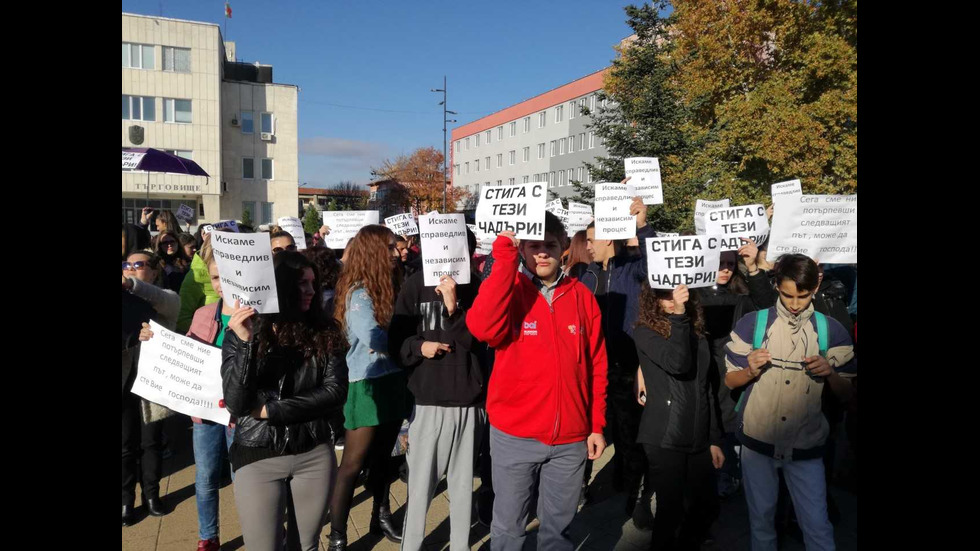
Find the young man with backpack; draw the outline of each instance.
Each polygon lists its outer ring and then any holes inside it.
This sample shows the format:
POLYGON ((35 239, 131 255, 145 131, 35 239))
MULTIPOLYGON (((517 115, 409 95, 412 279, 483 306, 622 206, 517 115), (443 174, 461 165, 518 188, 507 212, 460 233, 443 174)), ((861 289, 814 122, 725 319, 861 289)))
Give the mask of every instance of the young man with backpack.
POLYGON ((537 510, 541 525, 538 535, 538 548, 573 550, 567 531, 576 511, 586 458, 599 459, 605 447, 606 352, 599 308, 591 292, 575 279, 564 275, 558 263, 568 237, 558 217, 546 212, 544 240, 520 242, 512 232, 502 232, 493 244, 494 262, 490 276, 484 281, 465 321, 472 335, 495 349, 495 363, 489 384, 487 399, 495 499, 491 527, 491 547, 493 551, 519 551, 523 545, 532 489, 538 484, 539 493, 537 510), (524 266, 520 267, 519 256, 523 256, 524 266))
POLYGON ((777 539, 774 522, 778 490, 778 469, 782 469, 794 504, 808 550, 834 550, 833 528, 828 518, 823 456, 830 427, 820 409, 823 386, 828 385, 835 395, 844 400, 852 390, 849 378, 857 373, 851 337, 839 322, 814 311, 813 295, 819 286, 817 265, 807 256, 796 254, 782 257, 775 268, 775 282, 779 297, 776 306, 743 316, 737 323, 727 346, 725 384, 733 389, 749 385, 736 406, 740 422, 737 436, 742 446, 741 462, 754 551, 776 550, 777 539))

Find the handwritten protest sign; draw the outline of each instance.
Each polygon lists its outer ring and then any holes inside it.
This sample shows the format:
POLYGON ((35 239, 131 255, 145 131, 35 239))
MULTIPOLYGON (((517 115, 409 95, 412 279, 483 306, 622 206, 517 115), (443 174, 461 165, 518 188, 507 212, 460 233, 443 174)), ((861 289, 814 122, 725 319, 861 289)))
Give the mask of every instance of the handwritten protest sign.
POLYGON ((403 236, 417 235, 419 232, 419 228, 412 213, 404 213, 385 218, 385 226, 392 230, 396 235, 403 236))
POLYGON ((122 151, 122 170, 135 170, 145 155, 145 153, 139 153, 122 151))
POLYGON ((419 232, 423 263, 424 286, 438 286, 440 276, 449 275, 459 284, 470 284, 470 259, 467 242, 467 235, 464 215, 460 213, 453 214, 427 215, 419 218, 419 232))
POLYGON ((587 227, 593 220, 593 211, 590 205, 569 201, 568 205, 569 221, 567 228, 568 233, 571 235, 579 231, 587 229, 587 227))
POLYGON ((225 300, 232 304, 237 300, 244 306, 252 307, 263 314, 279 312, 277 290, 272 258, 270 233, 244 233, 236 234, 213 232, 211 242, 220 276, 220 280, 225 300))
POLYGON ((480 197, 476 212, 476 223, 481 232, 496 234, 505 231, 513 231, 518 239, 544 240, 546 191, 544 182, 532 182, 512 186, 486 187, 480 189, 480 197))
POLYGON ((630 214, 630 207, 633 196, 628 191, 627 185, 615 183, 597 183, 595 187, 595 239, 604 240, 628 239, 636 236, 636 218, 630 214))
POLYGON ((801 181, 798 179, 788 181, 774 184, 771 187, 771 195, 774 197, 778 195, 802 195, 801 181))
POLYGON ((348 243, 364 225, 379 224, 379 210, 369 211, 326 211, 322 212, 323 223, 330 228, 330 232, 325 239, 325 243, 328 248, 339 249, 345 249, 348 243))
POLYGON ((289 233, 293 238, 298 250, 303 250, 307 248, 305 237, 305 230, 302 222, 299 218, 293 217, 280 217, 278 220, 278 224, 281 228, 289 233))
POLYGON ((492 244, 496 237, 495 235, 481 232, 475 224, 467 224, 467 227, 473 232, 476 237, 477 243, 477 254, 488 255, 492 252, 492 244))
POLYGON ((761 245, 767 238, 769 234, 769 225, 765 207, 760 204, 716 209, 705 212, 705 218, 706 234, 722 237, 721 251, 727 251, 736 250, 744 244, 739 238, 753 239, 757 245, 761 245))
POLYGON ((194 217, 194 210, 189 206, 185 204, 180 204, 178 210, 175 215, 178 219, 186 222, 190 222, 194 217))
POLYGON ((705 235, 704 213, 710 210, 730 207, 730 199, 723 199, 714 201, 698 199, 696 202, 694 217, 695 233, 698 235, 705 235))
POLYGON ((641 197, 645 205, 663 204, 664 202, 659 162, 658 158, 650 157, 625 158, 625 175, 630 178, 629 183, 635 187, 637 195, 641 197))
POLYGON ((767 259, 772 261, 782 255, 797 253, 804 254, 822 263, 857 263, 857 195, 776 195, 774 199, 774 211, 771 241, 769 245, 767 259))
POLYGON ((155 321, 149 321, 153 337, 141 344, 136 379, 131 391, 149 401, 189 416, 202 418, 224 425, 229 424, 230 416, 227 410, 218 406, 223 394, 220 370, 222 360, 220 348, 204 344, 166 329, 155 321))
POLYGON ((556 199, 549 202, 545 205, 545 209, 550 212, 554 213, 558 209, 562 209, 563 205, 561 199, 556 199))
POLYGON ((681 237, 647 238, 645 244, 647 248, 648 280, 653 289, 672 289, 682 284, 692 288, 709 287, 715 284, 720 262, 720 240, 714 236, 685 236, 681 237))

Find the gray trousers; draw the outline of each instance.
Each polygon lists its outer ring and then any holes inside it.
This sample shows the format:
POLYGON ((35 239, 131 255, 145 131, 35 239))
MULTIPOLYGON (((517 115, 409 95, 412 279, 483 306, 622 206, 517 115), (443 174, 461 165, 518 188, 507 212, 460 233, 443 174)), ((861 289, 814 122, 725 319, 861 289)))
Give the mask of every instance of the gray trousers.
POLYGON ((536 440, 511 436, 491 426, 490 431, 493 482, 495 497, 491 530, 491 551, 522 551, 532 491, 539 478, 537 510, 540 526, 537 539, 537 550, 542 551, 571 551, 575 546, 565 533, 576 513, 587 455, 587 446, 585 441, 551 447, 536 440))
POLYGON ((468 551, 471 523, 474 459, 486 421, 486 411, 480 407, 449 407, 416 405, 409 427, 409 445, 407 453, 408 475, 408 498, 403 525, 402 551, 417 551, 422 549, 427 512, 439 481, 446 473, 450 507, 450 551, 468 551))
POLYGON ((269 458, 249 464, 237 470, 234 485, 235 500, 245 544, 249 551, 276 551, 282 548, 286 489, 285 478, 292 476, 290 485, 302 551, 316 551, 324 522, 328 499, 336 468, 336 459, 331 445, 321 444, 312 450, 302 454, 269 458))

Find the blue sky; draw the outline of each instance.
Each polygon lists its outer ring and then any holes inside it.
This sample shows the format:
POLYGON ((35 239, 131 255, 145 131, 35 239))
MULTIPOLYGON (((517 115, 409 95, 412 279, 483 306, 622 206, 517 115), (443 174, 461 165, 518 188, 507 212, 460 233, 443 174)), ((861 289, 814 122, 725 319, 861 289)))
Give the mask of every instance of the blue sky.
POLYGON ((236 42, 238 59, 274 65, 274 81, 299 85, 299 181, 315 187, 328 187, 346 179, 362 185, 370 180, 370 169, 385 160, 427 145, 442 150, 441 94, 429 90, 442 87, 443 74, 448 77, 449 109, 459 112, 451 129, 608 66, 615 55, 612 47, 631 33, 623 8, 629 1, 581 0, 547 1, 496 0, 487 2, 408 0, 307 1, 231 0, 233 18, 224 22, 224 0, 122 0, 122 12, 160 16, 176 18, 221 24, 224 39, 236 42))

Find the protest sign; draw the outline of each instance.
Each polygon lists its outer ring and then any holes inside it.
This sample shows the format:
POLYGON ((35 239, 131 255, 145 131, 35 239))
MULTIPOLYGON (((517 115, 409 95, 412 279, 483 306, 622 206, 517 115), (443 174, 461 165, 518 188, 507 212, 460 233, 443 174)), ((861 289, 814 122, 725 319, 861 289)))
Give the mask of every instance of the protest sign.
POLYGON ((704 216, 706 235, 722 237, 721 251, 727 251, 736 250, 744 244, 740 238, 753 239, 758 246, 764 243, 769 234, 769 225, 765 207, 760 204, 707 210, 704 216))
POLYGON ((595 187, 595 239, 608 240, 628 239, 636 236, 636 218, 630 214, 630 207, 633 196, 628 192, 627 185, 615 183, 597 183, 595 187))
POLYGON ((379 210, 370 211, 326 211, 322 212, 323 224, 330 228, 330 232, 325 239, 326 247, 334 249, 345 249, 348 243, 364 225, 379 224, 379 210))
POLYGON ((307 248, 305 237, 305 230, 302 222, 299 218, 293 217, 280 217, 278 220, 278 225, 292 236, 296 244, 298 250, 303 250, 307 248))
POLYGON ((643 199, 644 205, 664 204, 661 176, 658 158, 648 157, 625 158, 625 176, 630 177, 629 183, 635 187, 637 195, 643 199))
POLYGON ((385 225, 393 231, 396 235, 403 236, 417 235, 419 232, 419 228, 412 213, 404 213, 385 218, 385 225))
POLYGON ((133 393, 147 400, 186 415, 209 420, 226 426, 229 422, 230 416, 227 410, 219 406, 223 393, 220 369, 222 360, 220 348, 201 343, 193 339, 168 330, 151 319, 149 325, 154 336, 141 344, 136 378, 132 388, 133 393))
POLYGON ((457 284, 470 284, 470 261, 467 240, 467 235, 464 215, 460 213, 453 214, 427 215, 419 218, 419 234, 423 263, 424 285, 433 287, 438 285, 440 276, 448 275, 454 279, 457 284))
POLYGON ((242 233, 234 235, 221 232, 212 232, 211 242, 220 277, 224 298, 230 305, 239 300, 241 306, 250 306, 263 314, 279 312, 277 290, 272 258, 270 233, 242 233))
POLYGON ((481 232, 475 224, 467 224, 467 227, 473 232, 476 237, 477 243, 477 254, 488 255, 492 252, 492 244, 496 237, 495 235, 481 232))
POLYGON ((774 197, 778 195, 802 195, 801 181, 798 179, 788 181, 774 184, 771 187, 771 195, 774 197))
POLYGON ((481 232, 496 234, 505 231, 513 231, 518 239, 544 240, 545 206, 547 193, 545 188, 546 184, 541 182, 532 182, 510 186, 495 186, 481 188, 479 201, 476 211, 476 223, 481 232))
POLYGON ((549 202, 545 205, 545 209, 550 212, 554 213, 558 209, 562 209, 563 205, 561 199, 556 199, 549 202))
POLYGON ((784 254, 801 253, 822 263, 857 263, 857 195, 776 195, 774 199, 774 211, 771 240, 769 245, 767 260, 772 261, 784 254))
POLYGON ((661 232, 657 231, 656 234, 657 237, 677 237, 681 234, 674 232, 661 232))
POLYGON ((145 155, 145 153, 139 153, 122 151, 122 170, 135 170, 145 155))
POLYGON ((236 220, 225 220, 227 221, 222 221, 211 224, 205 225, 202 230, 202 236, 210 233, 216 229, 222 229, 226 228, 231 230, 231 232, 236 233, 240 233, 240 229, 237 224, 236 220))
POLYGON ((190 222, 194 217, 194 210, 189 206, 185 204, 180 204, 177 212, 175 215, 178 219, 186 222, 190 222))
POLYGON ((567 227, 567 231, 569 235, 573 235, 579 231, 587 229, 587 227, 593 220, 593 213, 590 205, 569 201, 568 208, 569 223, 567 227))
POLYGON ((709 287, 715 284, 720 262, 720 239, 715 236, 685 236, 681 237, 647 238, 645 245, 647 249, 648 282, 653 289, 672 289, 682 284, 692 288, 709 287))
POLYGON ((705 235, 704 213, 710 210, 730 207, 730 199, 724 199, 713 201, 698 199, 696 203, 694 218, 695 231, 696 235, 705 235))

